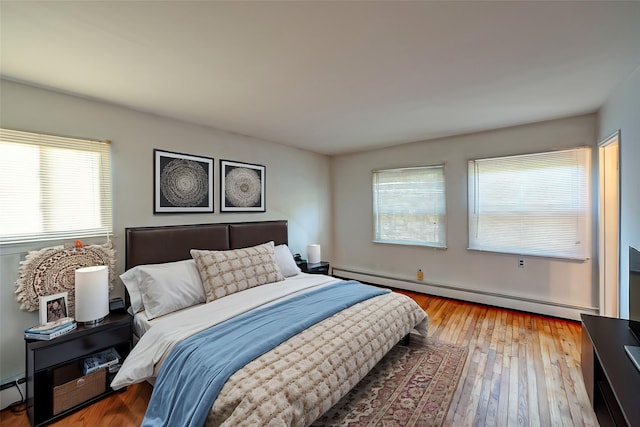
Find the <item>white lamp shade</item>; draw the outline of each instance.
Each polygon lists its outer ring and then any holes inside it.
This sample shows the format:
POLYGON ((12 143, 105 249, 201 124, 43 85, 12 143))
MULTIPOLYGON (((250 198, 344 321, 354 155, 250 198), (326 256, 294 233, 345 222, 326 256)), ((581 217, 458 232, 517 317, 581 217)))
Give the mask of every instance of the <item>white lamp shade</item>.
POLYGON ((108 266, 93 266, 77 269, 75 272, 75 319, 79 322, 97 322, 109 314, 109 305, 108 266))
POLYGON ((309 244, 307 248, 308 262, 312 264, 321 262, 321 248, 319 244, 309 244))

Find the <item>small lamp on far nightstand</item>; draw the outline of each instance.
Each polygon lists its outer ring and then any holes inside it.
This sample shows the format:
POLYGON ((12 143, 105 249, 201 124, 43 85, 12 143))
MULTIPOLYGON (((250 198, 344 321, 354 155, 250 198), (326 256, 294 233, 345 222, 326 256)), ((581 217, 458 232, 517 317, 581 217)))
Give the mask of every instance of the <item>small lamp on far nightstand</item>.
POLYGON ((109 312, 109 274, 107 266, 94 266, 90 267, 86 267, 75 270, 75 321, 89 325, 95 325, 102 322, 109 312))
POLYGON ((313 264, 321 262, 321 246, 318 244, 309 244, 307 248, 308 262, 309 264, 313 264))

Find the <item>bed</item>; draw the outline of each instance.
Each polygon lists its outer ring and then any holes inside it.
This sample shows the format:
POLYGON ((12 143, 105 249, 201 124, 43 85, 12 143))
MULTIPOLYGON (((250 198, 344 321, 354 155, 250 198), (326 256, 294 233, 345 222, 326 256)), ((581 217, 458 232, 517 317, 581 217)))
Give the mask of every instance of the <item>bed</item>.
POLYGON ((111 385, 115 390, 145 380, 155 385, 143 425, 239 426, 244 425, 307 426, 329 409, 367 374, 392 347, 411 332, 426 336, 427 318, 425 313, 412 299, 397 293, 327 276, 299 272, 288 247, 288 223, 283 220, 257 222, 126 228, 126 272, 121 276, 127 290, 126 300, 129 311, 133 314, 137 343, 122 365, 111 385))

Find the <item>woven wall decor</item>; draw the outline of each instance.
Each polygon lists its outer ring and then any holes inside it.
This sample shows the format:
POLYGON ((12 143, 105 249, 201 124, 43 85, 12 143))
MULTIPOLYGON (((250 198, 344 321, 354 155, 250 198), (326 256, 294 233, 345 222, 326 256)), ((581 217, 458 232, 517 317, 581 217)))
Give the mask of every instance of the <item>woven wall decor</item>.
POLYGON ((100 265, 105 265, 109 267, 109 289, 112 290, 115 276, 115 252, 110 241, 103 245, 90 245, 79 248, 69 248, 51 247, 29 252, 24 260, 20 263, 18 280, 16 282, 16 299, 20 304, 20 308, 25 311, 34 311, 39 309, 39 297, 68 291, 68 308, 69 316, 74 317, 75 313, 75 270, 84 267, 100 265))

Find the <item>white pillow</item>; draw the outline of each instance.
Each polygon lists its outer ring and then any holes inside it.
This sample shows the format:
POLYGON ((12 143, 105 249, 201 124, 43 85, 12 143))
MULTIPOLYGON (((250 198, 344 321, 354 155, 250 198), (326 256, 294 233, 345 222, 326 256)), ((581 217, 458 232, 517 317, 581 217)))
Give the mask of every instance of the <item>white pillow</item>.
POLYGON ((278 245, 274 247, 276 260, 281 272, 285 277, 289 277, 294 276, 300 273, 301 271, 297 265, 290 250, 287 245, 283 244, 282 245, 278 245))
POLYGON ((122 281, 127 289, 129 294, 130 304, 131 309, 134 314, 144 310, 144 307, 142 299, 139 288, 140 274, 140 266, 137 266, 128 270, 119 276, 122 281))
MULTIPOLYGON (((130 299, 131 309, 134 314, 146 310, 140 286, 143 280, 153 280, 161 274, 165 274, 172 277, 182 274, 182 279, 184 288, 182 293, 187 295, 192 294, 193 289, 202 288, 201 292, 203 296, 200 302, 204 302, 204 291, 201 280, 193 259, 160 264, 154 264, 140 265, 132 268, 123 273, 120 277, 127 289, 130 299), (141 275, 144 270, 148 273, 145 278, 141 275)), ((155 295, 149 295, 148 299, 157 299, 155 295)), ((145 289, 148 289, 151 283, 146 283, 145 289)), ((159 283, 163 288, 167 283, 159 283)), ((157 312, 157 310, 152 309, 152 312, 157 312)), ((187 301, 191 299, 187 297, 187 301)))
POLYGON ((200 275, 194 260, 187 260, 163 264, 140 266, 140 274, 139 289, 148 320, 182 309, 205 302, 206 298, 200 275))

